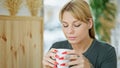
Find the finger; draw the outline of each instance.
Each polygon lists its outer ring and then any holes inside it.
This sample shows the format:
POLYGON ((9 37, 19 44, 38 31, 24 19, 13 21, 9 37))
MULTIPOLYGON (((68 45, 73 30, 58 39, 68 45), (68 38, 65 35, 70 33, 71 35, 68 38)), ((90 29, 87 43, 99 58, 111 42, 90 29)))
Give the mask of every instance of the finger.
POLYGON ((50 54, 43 57, 43 60, 50 63, 50 64, 54 64, 55 65, 57 62, 55 60, 53 56, 55 55, 55 53, 51 53, 50 54), (53 55, 53 56, 52 55, 53 55), (53 57, 53 58, 52 57, 53 57))
POLYGON ((84 61, 84 63, 90 63, 87 57, 83 55, 81 55, 81 57, 84 61))
POLYGON ((45 66, 49 66, 53 68, 55 66, 47 61, 43 61, 43 65, 45 66))
POLYGON ((43 63, 45 66, 49 66, 53 68, 56 64, 57 66, 57 62, 53 59, 55 59, 54 55, 55 57, 55 52, 56 52, 58 51, 54 48, 53 47, 50 51, 49 49, 49 53, 48 51, 47 53, 43 58, 43 63))
POLYGON ((58 52, 58 50, 54 48, 53 48, 49 51, 54 53, 58 52))
POLYGON ((84 61, 84 65, 86 65, 90 67, 93 66, 92 64, 86 56, 82 55, 82 57, 84 61))
POLYGON ((84 64, 84 60, 80 57, 76 57, 78 58, 74 60, 69 60, 71 61, 66 64, 67 65, 75 65, 84 64))
POLYGON ((53 59, 49 57, 44 57, 44 60, 52 64, 55 64, 56 61, 53 59))
POLYGON ((66 64, 67 65, 69 66, 74 65, 78 65, 80 63, 76 61, 72 61, 66 64))
POLYGON ((78 54, 78 51, 72 50, 69 51, 67 51, 67 54, 70 55, 78 55, 79 56, 83 54, 79 52, 78 54))
POLYGON ((69 55, 65 56, 65 58, 66 60, 70 60, 75 59, 73 60, 78 59, 79 56, 77 55, 69 55))
POLYGON ((55 60, 56 58, 56 54, 51 52, 49 55, 50 58, 55 60))
POLYGON ((71 68, 84 68, 84 66, 80 64, 76 65, 73 65, 69 67, 71 68))
POLYGON ((71 54, 70 59, 75 59, 82 58, 78 55, 72 55, 71 54))
POLYGON ((66 54, 73 55, 71 54, 76 54, 75 50, 70 50, 66 52, 68 53, 66 54))
POLYGON ((50 49, 47 53, 48 56, 50 53, 56 53, 58 51, 54 48, 50 49))
POLYGON ((53 68, 57 68, 55 67, 59 64, 55 61, 53 61, 49 59, 49 62, 48 60, 44 60, 43 62, 44 66, 49 66, 53 68))
POLYGON ((48 52, 47 53, 45 57, 49 57, 53 59, 55 59, 55 57, 57 50, 54 48, 53 48, 48 52))
POLYGON ((88 60, 86 56, 82 55, 81 56, 82 58, 86 60, 88 60))

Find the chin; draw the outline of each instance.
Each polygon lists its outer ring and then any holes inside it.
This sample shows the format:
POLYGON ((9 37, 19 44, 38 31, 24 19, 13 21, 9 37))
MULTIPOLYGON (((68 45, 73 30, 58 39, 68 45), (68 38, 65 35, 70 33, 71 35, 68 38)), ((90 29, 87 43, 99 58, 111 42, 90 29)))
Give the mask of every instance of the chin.
POLYGON ((77 42, 78 41, 72 40, 68 40, 70 44, 76 44, 77 42))

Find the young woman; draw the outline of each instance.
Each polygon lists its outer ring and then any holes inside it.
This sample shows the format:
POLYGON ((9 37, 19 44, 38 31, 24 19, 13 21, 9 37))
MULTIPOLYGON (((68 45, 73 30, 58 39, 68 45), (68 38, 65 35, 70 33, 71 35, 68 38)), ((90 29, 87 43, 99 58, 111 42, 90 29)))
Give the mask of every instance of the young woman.
POLYGON ((95 39, 94 26, 94 25, 91 13, 89 7, 89 5, 83 0, 71 0, 70 2, 65 5, 62 9, 60 13, 60 19, 62 26, 63 31, 67 39, 67 40, 54 43, 47 54, 45 55, 43 60, 43 64, 45 68, 49 67, 50 68, 56 68, 57 63, 55 59, 56 54, 57 50, 56 49, 60 48, 67 49, 71 49, 71 51, 69 51, 65 52, 71 56, 68 58, 66 58, 70 60, 70 62, 64 64, 72 68, 117 68, 116 54, 115 51, 114 47, 106 43, 100 42, 99 41, 95 39))

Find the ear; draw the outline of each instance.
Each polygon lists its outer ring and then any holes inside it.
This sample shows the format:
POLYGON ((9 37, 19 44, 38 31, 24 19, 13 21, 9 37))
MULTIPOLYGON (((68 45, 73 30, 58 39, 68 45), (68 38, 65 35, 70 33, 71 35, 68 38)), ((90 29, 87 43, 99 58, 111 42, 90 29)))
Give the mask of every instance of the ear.
POLYGON ((89 18, 88 28, 91 29, 93 25, 93 19, 91 18, 89 18))

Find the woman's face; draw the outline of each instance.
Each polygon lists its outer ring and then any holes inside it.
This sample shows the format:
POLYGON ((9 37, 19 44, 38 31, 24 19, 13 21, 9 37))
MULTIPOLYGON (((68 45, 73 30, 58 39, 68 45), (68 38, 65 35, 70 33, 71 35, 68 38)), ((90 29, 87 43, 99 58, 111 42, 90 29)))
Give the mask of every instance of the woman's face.
POLYGON ((62 24, 62 28, 65 35, 68 40, 71 44, 78 44, 82 41, 88 38, 89 38, 89 30, 90 26, 89 22, 88 24, 81 21, 73 17, 70 12, 65 11, 63 14, 62 24))

